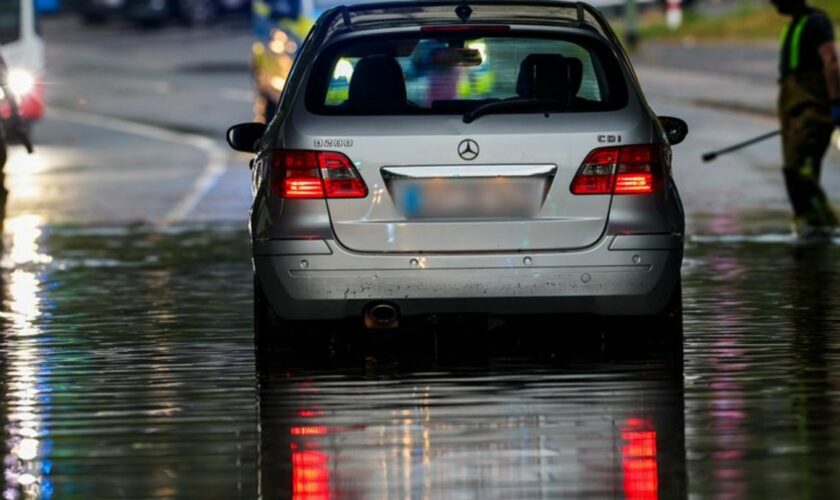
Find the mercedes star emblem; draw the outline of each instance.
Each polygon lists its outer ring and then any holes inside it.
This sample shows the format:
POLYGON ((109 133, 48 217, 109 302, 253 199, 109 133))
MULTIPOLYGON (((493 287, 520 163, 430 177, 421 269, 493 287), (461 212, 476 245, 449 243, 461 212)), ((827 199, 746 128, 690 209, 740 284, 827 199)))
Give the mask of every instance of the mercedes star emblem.
POLYGON ((468 161, 474 160, 479 154, 479 147, 477 142, 471 139, 464 139, 458 146, 458 153, 461 158, 468 161))

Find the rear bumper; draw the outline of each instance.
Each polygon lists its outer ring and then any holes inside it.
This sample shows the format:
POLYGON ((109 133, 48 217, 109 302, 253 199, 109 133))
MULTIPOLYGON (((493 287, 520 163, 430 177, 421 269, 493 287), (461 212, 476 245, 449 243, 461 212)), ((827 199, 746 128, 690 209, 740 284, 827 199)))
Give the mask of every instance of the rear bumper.
POLYGON ((650 315, 663 311, 679 279, 683 250, 683 235, 660 234, 656 235, 606 236, 594 247, 578 251, 525 253, 417 255, 399 254, 361 254, 349 252, 334 241, 314 240, 276 240, 256 242, 254 246, 254 266, 270 304, 281 317, 294 320, 336 319, 360 316, 371 303, 388 302, 397 306, 403 316, 442 313, 537 314, 552 313, 586 313, 602 315, 650 315))

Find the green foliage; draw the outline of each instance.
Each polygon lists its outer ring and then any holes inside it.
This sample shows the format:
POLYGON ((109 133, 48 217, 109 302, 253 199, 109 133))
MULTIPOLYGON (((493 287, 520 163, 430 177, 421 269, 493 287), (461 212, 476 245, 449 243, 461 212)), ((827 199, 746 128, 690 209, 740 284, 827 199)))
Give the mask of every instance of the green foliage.
MULTIPOLYGON (((774 39, 778 37, 788 18, 779 15, 768 1, 757 1, 742 0, 739 5, 729 13, 719 17, 704 16, 692 11, 686 12, 683 27, 674 33, 667 29, 661 16, 646 21, 642 30, 642 38, 678 38, 691 37, 699 39, 722 40, 753 40, 774 39)), ((840 24, 840 2, 836 0, 810 0, 810 4, 827 12, 836 24, 840 24)))

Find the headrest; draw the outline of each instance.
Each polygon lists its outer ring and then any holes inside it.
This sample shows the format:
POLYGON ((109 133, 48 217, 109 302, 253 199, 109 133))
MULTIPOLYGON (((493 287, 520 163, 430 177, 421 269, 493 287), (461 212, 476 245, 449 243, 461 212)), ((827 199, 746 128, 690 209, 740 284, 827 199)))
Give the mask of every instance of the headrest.
POLYGON ((406 85, 402 69, 398 62, 392 57, 378 55, 365 57, 358 61, 354 69, 349 88, 348 104, 354 108, 377 109, 385 109, 405 106, 407 101, 406 85))
POLYGON ((570 103, 580 90, 583 74, 583 64, 579 59, 565 57, 558 54, 530 54, 521 62, 517 85, 517 93, 520 97, 527 98, 559 100, 570 103))

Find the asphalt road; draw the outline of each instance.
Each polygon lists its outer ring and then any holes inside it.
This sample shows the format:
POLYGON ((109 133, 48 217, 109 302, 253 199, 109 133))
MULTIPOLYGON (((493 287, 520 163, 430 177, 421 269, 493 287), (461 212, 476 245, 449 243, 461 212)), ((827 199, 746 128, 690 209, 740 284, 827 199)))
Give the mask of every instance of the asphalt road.
MULTIPOLYGON (((803 253, 787 237, 789 214, 779 166, 779 143, 772 141, 704 166, 700 154, 777 127, 774 119, 719 105, 736 96, 769 92, 740 87, 747 75, 721 76, 640 59, 641 77, 654 110, 687 119, 692 130, 686 143, 675 148, 675 171, 689 218, 690 239, 684 271, 685 366, 653 347, 624 338, 602 344, 587 324, 557 323, 504 327, 461 344, 438 325, 407 337, 361 340, 347 356, 316 355, 258 367, 254 358, 251 325, 251 281, 246 228, 250 180, 246 157, 228 152, 221 138, 228 125, 251 118, 247 65, 250 38, 242 26, 224 25, 208 30, 136 31, 122 27, 84 28, 69 19, 46 22, 49 116, 35 128, 36 156, 14 152, 5 179, 10 190, 0 274, 0 411, 4 419, 4 498, 194 497, 199 498, 548 498, 580 496, 603 498, 832 498, 840 491, 836 473, 838 409, 840 264, 835 262, 836 245, 803 253), (720 99, 712 108, 696 105, 711 95, 720 99)), ((840 192, 836 153, 825 166, 825 184, 830 196, 840 192)))
POLYGON ((247 66, 250 40, 245 29, 221 26, 207 32, 191 32, 173 28, 154 32, 135 31, 120 27, 97 29, 82 27, 67 19, 46 25, 48 117, 34 128, 38 153, 30 158, 17 151, 7 168, 8 186, 13 193, 9 205, 10 215, 36 212, 48 222, 169 224, 189 220, 244 220, 249 198, 249 175, 246 158, 233 155, 223 143, 224 131, 232 124, 250 120, 251 96, 247 66))

